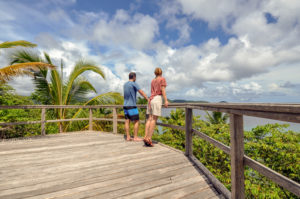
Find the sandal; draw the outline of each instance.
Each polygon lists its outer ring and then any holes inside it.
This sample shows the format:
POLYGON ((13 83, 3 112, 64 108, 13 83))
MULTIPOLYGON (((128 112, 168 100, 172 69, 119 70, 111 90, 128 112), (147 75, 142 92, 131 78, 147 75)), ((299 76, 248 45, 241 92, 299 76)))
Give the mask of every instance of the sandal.
POLYGON ((151 140, 149 139, 143 139, 145 146, 149 147, 153 147, 154 146, 151 140))

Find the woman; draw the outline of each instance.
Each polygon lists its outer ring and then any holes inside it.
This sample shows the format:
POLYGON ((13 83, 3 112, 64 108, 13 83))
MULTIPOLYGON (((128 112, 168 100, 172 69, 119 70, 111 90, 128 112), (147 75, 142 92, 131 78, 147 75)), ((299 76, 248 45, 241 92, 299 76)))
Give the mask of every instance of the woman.
POLYGON ((152 141, 152 136, 155 129, 157 120, 160 115, 161 117, 162 100, 164 99, 165 104, 164 102, 165 107, 168 107, 168 102, 165 89, 167 85, 166 81, 164 77, 162 77, 162 72, 161 68, 156 68, 154 74, 155 72, 156 77, 152 80, 151 85, 151 94, 146 114, 147 114, 147 121, 145 127, 145 133, 144 142, 146 146, 153 146, 152 141))

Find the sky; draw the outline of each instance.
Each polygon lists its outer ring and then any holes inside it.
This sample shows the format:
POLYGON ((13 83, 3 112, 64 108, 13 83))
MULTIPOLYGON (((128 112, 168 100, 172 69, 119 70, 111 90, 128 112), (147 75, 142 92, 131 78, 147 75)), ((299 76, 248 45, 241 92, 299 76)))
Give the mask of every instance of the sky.
MULTIPOLYGON (((150 85, 156 67, 161 67, 168 85, 166 91, 169 99, 202 100, 213 102, 225 101, 232 102, 253 102, 296 103, 300 100, 300 0, 152 0, 0 0, 0 42, 19 40, 25 40, 35 43, 39 46, 33 50, 39 53, 47 52, 59 67, 61 58, 65 64, 64 75, 68 76, 77 61, 81 59, 94 61, 104 72, 106 76, 105 80, 90 71, 83 74, 97 88, 97 94, 113 91, 123 93, 123 85, 128 79, 129 72, 133 71, 137 73, 137 82, 146 93, 150 96, 150 85)), ((35 89, 30 77, 19 77, 9 82, 20 95, 29 95, 35 89)), ((9 62, 8 58, 13 50, 7 49, 0 51, 0 67, 8 66, 9 62)))

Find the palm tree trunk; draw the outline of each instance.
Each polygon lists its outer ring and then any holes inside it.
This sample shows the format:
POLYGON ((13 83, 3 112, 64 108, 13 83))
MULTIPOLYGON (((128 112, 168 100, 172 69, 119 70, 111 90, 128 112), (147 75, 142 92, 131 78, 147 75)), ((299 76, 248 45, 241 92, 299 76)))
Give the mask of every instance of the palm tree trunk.
POLYGON ((63 123, 59 122, 59 133, 63 133, 63 129, 62 124, 63 123))

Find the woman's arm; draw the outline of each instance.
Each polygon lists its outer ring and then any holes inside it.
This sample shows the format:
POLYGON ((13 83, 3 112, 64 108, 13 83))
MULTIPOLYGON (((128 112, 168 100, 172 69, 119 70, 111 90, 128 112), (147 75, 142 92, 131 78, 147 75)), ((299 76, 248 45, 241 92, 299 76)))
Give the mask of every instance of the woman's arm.
POLYGON ((166 94, 165 86, 162 86, 162 93, 164 100, 164 105, 167 109, 168 105, 168 102, 166 94))

